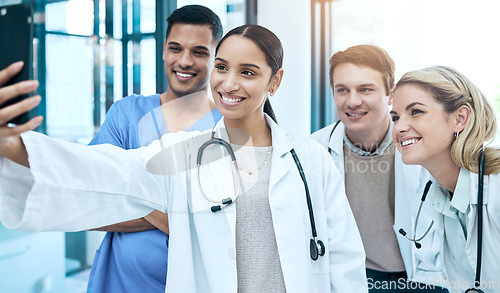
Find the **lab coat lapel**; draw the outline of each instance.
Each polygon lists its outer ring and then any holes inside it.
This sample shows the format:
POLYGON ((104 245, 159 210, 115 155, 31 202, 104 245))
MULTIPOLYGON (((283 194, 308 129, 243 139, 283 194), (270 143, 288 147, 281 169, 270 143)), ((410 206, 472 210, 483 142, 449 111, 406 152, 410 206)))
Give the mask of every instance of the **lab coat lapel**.
MULTIPOLYGON (((329 139, 328 148, 332 150, 330 154, 332 157, 336 166, 343 178, 345 177, 344 167, 343 142, 345 127, 343 123, 339 123, 335 130, 329 139)), ((333 126, 336 124, 333 124, 332 128, 333 130, 333 126)))
MULTIPOLYGON (((272 216, 272 220, 276 236, 276 240, 285 284, 288 284, 287 292, 306 292, 308 276, 307 271, 304 267, 294 265, 296 260, 290 260, 290 255, 297 255, 297 247, 303 248, 302 242, 296 243, 297 241, 296 235, 301 233, 289 227, 298 227, 297 223, 302 223, 302 217, 304 206, 297 207, 297 203, 302 201, 295 196, 299 194, 302 196, 304 192, 302 183, 290 152, 293 147, 286 135, 270 117, 266 116, 267 122, 271 129, 273 151, 271 165, 271 170, 269 188, 269 200, 272 216), (292 221, 288 221, 286 214, 296 215, 292 221), (292 247, 289 243, 295 243, 292 247)), ((299 159, 303 159, 301 156, 301 150, 297 150, 299 159)))
POLYGON ((273 189, 279 182, 287 173, 289 169, 289 167, 285 158, 290 151, 293 147, 289 141, 286 135, 280 127, 267 115, 265 117, 268 125, 269 125, 271 130, 273 150, 271 168, 270 183, 269 187, 270 199, 270 205, 275 200, 273 197, 273 189))

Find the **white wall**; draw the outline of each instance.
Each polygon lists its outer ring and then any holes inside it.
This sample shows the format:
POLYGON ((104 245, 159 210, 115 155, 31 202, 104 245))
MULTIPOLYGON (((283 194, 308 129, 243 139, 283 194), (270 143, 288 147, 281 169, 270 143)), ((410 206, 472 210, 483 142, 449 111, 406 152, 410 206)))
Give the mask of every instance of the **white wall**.
POLYGON ((270 101, 275 111, 280 125, 288 132, 308 135, 310 132, 311 106, 311 17, 310 0, 259 0, 258 3, 257 23, 273 31, 280 39, 284 48, 284 67, 285 72, 281 87, 270 101))

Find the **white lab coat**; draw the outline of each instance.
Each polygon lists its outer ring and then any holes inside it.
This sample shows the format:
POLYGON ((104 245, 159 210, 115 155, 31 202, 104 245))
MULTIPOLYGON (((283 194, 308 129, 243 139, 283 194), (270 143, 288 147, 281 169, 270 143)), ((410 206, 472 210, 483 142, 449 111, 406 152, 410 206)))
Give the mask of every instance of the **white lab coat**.
MULTIPOLYGON (((474 285, 476 270, 478 225, 477 218, 478 202, 477 198, 478 180, 478 175, 469 171, 462 169, 460 173, 459 180, 469 180, 470 188, 469 196, 470 200, 468 204, 469 208, 466 214, 466 222, 467 238, 465 241, 465 251, 464 248, 463 243, 456 246, 451 243, 445 244, 444 227, 444 215, 438 211, 438 207, 432 208, 435 224, 443 240, 443 245, 445 280, 447 286, 450 292, 457 293, 463 292, 474 285), (465 252, 464 257, 459 259, 454 259, 450 252, 450 249, 458 249, 465 252)), ((483 216, 482 253, 481 288, 485 293, 500 292, 500 254, 498 253, 500 249, 500 174, 492 174, 484 177, 483 196, 483 216)), ((433 178, 434 183, 431 188, 429 193, 430 197, 428 201, 435 205, 437 205, 433 197, 436 191, 438 184, 433 178)), ((462 183, 457 182, 457 186, 462 183)))
MULTIPOLYGON (((397 237, 400 250, 407 274, 409 280, 428 284, 441 285, 443 278, 442 268, 441 241, 435 228, 421 241, 422 249, 416 249, 415 245, 398 232, 400 228, 404 229, 411 238, 413 234, 414 223, 425 185, 430 176, 421 166, 412 166, 403 164, 400 153, 396 151, 394 164, 395 172, 395 221, 393 227, 397 237)), ((335 124, 330 125, 313 133, 311 137, 316 140, 327 149, 331 148, 331 155, 342 176, 345 176, 344 166, 343 142, 345 129, 344 125, 340 122, 331 136, 330 135, 335 124)), ((430 204, 426 201, 419 218, 419 224, 417 228, 417 237, 423 235, 432 220, 430 213, 426 211, 430 204)))
MULTIPOLYGON (((0 171, 0 215, 6 227, 29 230, 77 230, 93 228, 146 215, 153 209, 168 212, 170 229, 167 292, 237 292, 235 248, 235 206, 231 205, 216 214, 210 211, 212 204, 203 198, 199 191, 195 165, 198 146, 209 138, 210 130, 205 132, 182 132, 166 135, 146 148, 125 151, 108 145, 87 147, 49 139, 41 134, 29 133, 22 136, 28 151, 31 169, 21 167, 4 159, 0 171), (141 152, 150 172, 145 171, 141 152)), ((269 199, 279 255, 287 293, 319 292, 367 292, 364 265, 365 257, 361 239, 345 194, 342 178, 326 151, 317 143, 306 137, 288 136, 266 115, 272 134, 273 149, 269 193, 269 199), (290 153, 292 146, 296 150, 308 180, 319 239, 324 241, 327 253, 316 261, 311 260, 309 250, 311 231, 304 189, 299 173, 290 153)), ((234 194, 229 160, 227 156, 201 167, 204 191, 211 197, 234 194)), ((216 127, 216 136, 227 138, 222 119, 216 127)))

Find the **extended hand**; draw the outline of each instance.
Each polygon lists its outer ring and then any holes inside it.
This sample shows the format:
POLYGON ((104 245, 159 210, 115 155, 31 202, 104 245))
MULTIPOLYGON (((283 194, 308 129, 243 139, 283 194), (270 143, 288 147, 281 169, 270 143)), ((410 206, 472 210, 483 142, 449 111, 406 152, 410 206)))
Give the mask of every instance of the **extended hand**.
MULTIPOLYGON (((38 116, 23 124, 11 127, 7 125, 7 122, 23 113, 27 112, 36 107, 40 103, 41 97, 37 95, 23 100, 19 102, 0 109, 0 155, 4 155, 5 148, 22 133, 34 129, 39 126, 44 117, 38 116)), ((18 96, 32 92, 38 88, 39 82, 34 80, 20 82, 9 86, 3 86, 6 82, 18 73, 19 73, 23 66, 23 62, 17 62, 0 71, 0 105, 1 105, 18 96)))

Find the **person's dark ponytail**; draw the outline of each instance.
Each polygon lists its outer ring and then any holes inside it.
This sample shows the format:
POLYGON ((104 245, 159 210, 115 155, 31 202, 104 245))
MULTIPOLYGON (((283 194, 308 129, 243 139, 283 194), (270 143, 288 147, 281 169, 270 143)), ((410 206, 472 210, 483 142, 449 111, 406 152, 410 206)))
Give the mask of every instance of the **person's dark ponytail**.
POLYGON ((269 98, 266 98, 266 100, 264 106, 263 112, 270 116, 274 121, 274 122, 278 123, 277 122, 276 116, 269 100, 269 98))

